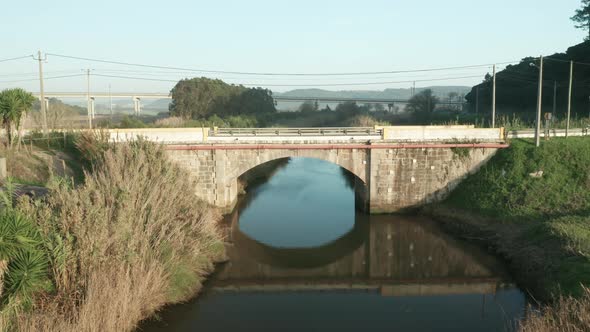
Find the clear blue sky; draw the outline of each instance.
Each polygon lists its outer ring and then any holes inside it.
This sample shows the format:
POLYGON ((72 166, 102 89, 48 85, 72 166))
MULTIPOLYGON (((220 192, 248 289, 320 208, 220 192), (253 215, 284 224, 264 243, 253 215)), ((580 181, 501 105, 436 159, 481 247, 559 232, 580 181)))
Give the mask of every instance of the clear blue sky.
MULTIPOLYGON (((292 1, 129 1, 33 0, 4 3, 0 29, 3 46, 0 50, 0 59, 30 54, 37 51, 139 63, 219 70, 259 72, 338 72, 381 71, 489 63, 517 60, 527 56, 559 52, 583 40, 586 32, 575 29, 569 18, 580 5, 580 0, 456 0, 442 1, 436 0, 292 1)), ((251 77, 240 75, 217 75, 229 82, 271 84, 320 84, 406 80, 483 75, 488 68, 432 73, 330 78, 322 77, 251 77)), ((202 75, 100 64, 49 57, 45 69, 48 77, 81 73, 81 68, 94 68, 97 73, 168 79, 202 75), (107 70, 119 70, 135 72, 116 72, 107 70)), ((19 86, 38 92, 38 82, 5 83, 10 80, 36 78, 37 64, 32 59, 0 63, 0 88, 19 86)), ((142 91, 167 92, 174 84, 170 82, 152 82, 92 77, 92 88, 106 92, 109 82, 115 91, 142 91)), ((84 91, 85 77, 74 78, 47 80, 47 91, 67 90, 84 91)), ((418 82, 418 86, 472 84, 478 82, 480 77, 436 82, 418 82)), ((381 89, 389 87, 409 87, 408 83, 368 86, 328 87, 328 89, 381 89)), ((272 87, 277 91, 285 91, 290 87, 272 87)))

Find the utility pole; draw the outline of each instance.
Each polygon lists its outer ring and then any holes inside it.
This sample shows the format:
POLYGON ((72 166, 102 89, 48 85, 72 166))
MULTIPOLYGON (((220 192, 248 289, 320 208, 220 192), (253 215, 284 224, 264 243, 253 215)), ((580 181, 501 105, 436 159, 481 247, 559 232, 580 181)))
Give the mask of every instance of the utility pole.
POLYGON ((87 78, 87 111, 88 119, 89 129, 92 129, 92 114, 90 96, 90 69, 88 69, 86 70, 87 78))
POLYGON ((477 116, 479 113, 479 86, 476 86, 476 101, 475 110, 477 116))
POLYGON ((568 100, 567 113, 566 128, 565 137, 567 138, 568 136, 570 124, 571 108, 572 90, 573 82, 573 68, 574 62, 570 60, 570 72, 569 81, 568 100))
POLYGON ((543 72, 543 57, 541 54, 540 59, 539 72, 538 95, 537 105, 536 124, 535 139, 535 143, 536 147, 540 147, 540 140, 541 118, 542 106, 543 72))
POLYGON ((46 59, 41 57, 41 52, 39 49, 38 53, 39 69, 40 91, 40 104, 42 116, 42 124, 43 134, 46 135, 48 130, 46 109, 44 89, 43 70, 43 61, 47 60, 46 59))
POLYGON ((411 96, 412 94, 412 98, 415 94, 416 86, 415 88, 416 83, 414 80, 413 84, 411 96))
POLYGON ((109 99, 110 113, 110 117, 112 121, 113 113, 113 108, 112 99, 111 84, 109 84, 109 99))
POLYGON ((493 68, 493 80, 492 99, 492 128, 495 128, 495 124, 496 104, 496 66, 494 63, 493 68))
POLYGON ((557 81, 554 81, 553 101, 553 114, 551 115, 555 116, 556 114, 556 109, 557 103, 556 105, 557 88, 557 81))

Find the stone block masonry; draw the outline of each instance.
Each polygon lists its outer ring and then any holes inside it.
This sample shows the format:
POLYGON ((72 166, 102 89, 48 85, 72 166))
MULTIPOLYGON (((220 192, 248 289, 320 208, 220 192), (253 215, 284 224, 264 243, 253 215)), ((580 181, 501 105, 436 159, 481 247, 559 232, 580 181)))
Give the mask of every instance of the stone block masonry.
POLYGON ((370 157, 370 205, 369 209, 371 213, 384 213, 397 212, 442 200, 468 175, 475 172, 492 157, 497 149, 483 148, 461 148, 466 149, 464 153, 460 153, 450 148, 404 148, 402 149, 372 149, 370 157))
POLYGON ((476 171, 498 150, 492 147, 472 147, 452 148, 442 144, 425 147, 402 145, 374 144, 368 145, 350 144, 349 148, 345 144, 322 145, 295 145, 291 148, 282 145, 272 146, 200 146, 168 147, 167 153, 173 161, 188 170, 196 184, 195 191, 196 195, 211 204, 228 211, 232 209, 236 202, 238 194, 238 177, 253 168, 266 162, 286 157, 303 157, 321 159, 338 165, 348 170, 356 176, 356 203, 358 208, 366 210, 371 213, 389 213, 401 211, 443 199, 467 175, 476 171))

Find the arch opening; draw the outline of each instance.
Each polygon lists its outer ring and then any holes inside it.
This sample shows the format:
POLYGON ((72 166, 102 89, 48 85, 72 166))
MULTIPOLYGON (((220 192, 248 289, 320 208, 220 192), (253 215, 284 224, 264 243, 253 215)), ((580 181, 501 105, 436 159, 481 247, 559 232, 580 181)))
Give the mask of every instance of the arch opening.
POLYGON ((245 235, 261 243, 272 247, 291 248, 313 248, 335 241, 353 229, 359 216, 363 214, 362 209, 367 200, 357 198, 367 192, 364 182, 352 173, 338 165, 316 158, 282 158, 264 163, 237 177, 241 194, 233 213, 236 224, 245 235))

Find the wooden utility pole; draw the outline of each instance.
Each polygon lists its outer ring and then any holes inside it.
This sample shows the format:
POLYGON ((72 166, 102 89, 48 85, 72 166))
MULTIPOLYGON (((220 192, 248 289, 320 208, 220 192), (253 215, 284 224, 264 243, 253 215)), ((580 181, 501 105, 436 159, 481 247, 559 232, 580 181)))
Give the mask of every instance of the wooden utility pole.
POLYGON ((557 81, 554 81, 553 101, 553 111, 552 116, 555 116, 556 114, 556 108, 557 104, 556 100, 557 94, 557 81))
POLYGON ((496 66, 494 63, 493 68, 493 80, 492 99, 492 128, 495 128, 495 124, 496 104, 496 66))
POLYGON ((567 113, 566 128, 565 135, 566 139, 568 137, 570 124, 571 110, 572 89, 573 85, 573 68, 574 62, 570 60, 570 70, 569 83, 568 98, 567 113))
POLYGON ((536 120, 535 143, 536 147, 540 147, 540 140, 541 118, 542 106, 543 72, 543 57, 541 54, 540 58, 539 73, 538 93, 537 104, 537 109, 536 120))
POLYGON ((43 71, 43 61, 47 59, 41 57, 41 52, 39 49, 38 53, 39 69, 40 91, 40 105, 42 116, 42 126, 43 134, 46 135, 48 130, 47 121, 46 107, 45 100, 44 88, 43 71))

